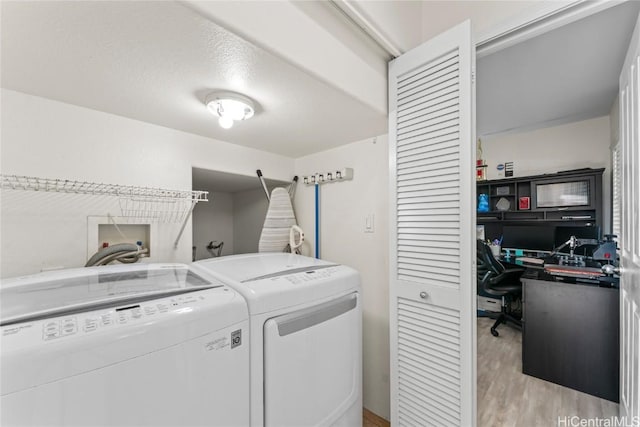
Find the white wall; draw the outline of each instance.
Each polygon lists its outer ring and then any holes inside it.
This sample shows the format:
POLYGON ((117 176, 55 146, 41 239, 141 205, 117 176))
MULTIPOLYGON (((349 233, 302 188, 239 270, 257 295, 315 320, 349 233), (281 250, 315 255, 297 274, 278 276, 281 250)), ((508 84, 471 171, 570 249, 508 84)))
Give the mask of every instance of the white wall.
POLYGON ((611 191, 610 178, 610 135, 609 116, 597 118, 528 132, 504 134, 482 138, 483 156, 487 165, 487 179, 498 179, 497 164, 509 161, 514 162, 514 177, 535 175, 582 168, 606 168, 603 177, 603 231, 610 232, 611 191))
POLYGON ((257 252, 259 240, 268 207, 268 202, 262 189, 244 191, 233 193, 234 211, 234 222, 233 226, 234 238, 234 253, 236 254, 257 252))
POLYGON ((193 246, 197 246, 196 253, 196 260, 210 258, 212 255, 207 251, 206 247, 211 241, 224 242, 221 255, 229 255, 234 254, 234 211, 233 194, 221 192, 209 193, 209 203, 198 203, 193 212, 193 246))
MULTIPOLYGON (((3 89, 1 102, 2 120, 1 173, 175 189, 191 189, 191 168, 195 167, 251 175, 259 168, 270 172, 270 178, 288 181, 293 173, 294 163, 292 159, 126 118, 3 89)), ((5 277, 38 272, 44 267, 76 267, 84 265, 87 258, 87 216, 92 215, 118 214, 118 201, 102 196, 85 196, 3 190, 1 212, 1 276, 5 277)), ((177 249, 172 246, 181 224, 160 225, 158 236, 152 236, 161 246, 154 261, 170 261, 187 262, 191 260, 191 223, 186 229, 177 249)))
MULTIPOLYGON (((354 180, 320 185, 320 250, 321 258, 350 266, 358 270, 361 274, 363 290, 363 326, 364 406, 379 415, 389 419, 389 338, 388 315, 389 311, 388 286, 388 147, 386 136, 379 136, 375 144, 369 139, 295 160, 295 169, 298 176, 308 175, 320 171, 350 167, 354 169, 354 180), (374 214, 375 233, 364 233, 365 216, 374 214)), ((304 253, 313 256, 314 238, 314 187, 301 184, 296 191, 295 208, 298 222, 304 230, 307 241, 304 253)))

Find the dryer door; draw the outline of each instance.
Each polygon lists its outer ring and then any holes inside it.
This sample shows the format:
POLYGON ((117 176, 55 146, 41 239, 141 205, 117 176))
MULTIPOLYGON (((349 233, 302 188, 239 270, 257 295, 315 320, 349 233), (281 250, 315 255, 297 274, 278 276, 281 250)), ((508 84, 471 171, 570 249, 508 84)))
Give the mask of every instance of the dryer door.
POLYGON ((361 308, 359 293, 355 292, 333 300, 285 315, 270 319, 264 325, 264 408, 265 426, 281 427, 326 426, 339 423, 342 416, 355 405, 357 413, 361 414, 361 308))

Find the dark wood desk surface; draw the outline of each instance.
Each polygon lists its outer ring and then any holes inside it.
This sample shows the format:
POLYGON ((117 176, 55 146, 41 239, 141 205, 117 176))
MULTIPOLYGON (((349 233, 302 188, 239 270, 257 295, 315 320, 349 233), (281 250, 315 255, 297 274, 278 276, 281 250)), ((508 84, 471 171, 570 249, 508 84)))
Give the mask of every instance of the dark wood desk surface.
POLYGON ((523 278, 523 372, 527 374, 612 401, 619 402, 619 289, 579 284, 523 278))

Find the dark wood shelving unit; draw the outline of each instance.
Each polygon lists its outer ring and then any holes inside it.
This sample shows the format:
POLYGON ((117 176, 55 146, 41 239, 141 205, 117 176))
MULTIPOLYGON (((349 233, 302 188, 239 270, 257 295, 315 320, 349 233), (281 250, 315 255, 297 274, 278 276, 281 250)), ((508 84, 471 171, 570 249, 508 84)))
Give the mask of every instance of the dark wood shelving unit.
POLYGON ((574 225, 578 226, 595 225, 602 227, 602 176, 604 169, 593 169, 589 168, 541 175, 480 181, 477 182, 477 195, 488 194, 490 212, 477 212, 477 223, 485 226, 485 236, 493 238, 502 235, 502 227, 506 225, 526 225, 557 226, 574 225), (568 183, 588 183, 583 185, 588 186, 588 199, 579 206, 552 206, 542 207, 538 206, 537 193, 538 186, 545 186, 549 184, 566 184, 568 183), (508 210, 499 210, 495 205, 503 198, 509 202, 508 210), (520 209, 520 198, 528 198, 529 204, 529 209, 520 209))

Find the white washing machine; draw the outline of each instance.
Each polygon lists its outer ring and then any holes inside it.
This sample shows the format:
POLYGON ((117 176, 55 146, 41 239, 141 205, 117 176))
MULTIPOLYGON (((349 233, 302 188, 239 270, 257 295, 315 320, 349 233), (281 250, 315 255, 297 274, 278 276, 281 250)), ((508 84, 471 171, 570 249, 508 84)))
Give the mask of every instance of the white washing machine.
POLYGON ((214 278, 181 264, 133 264, 57 271, 1 281, 0 295, 2 312, 0 362, 1 366, 0 408, 2 425, 130 426, 247 426, 249 422, 249 374, 248 315, 246 303, 240 295, 214 278))
POLYGON ((215 275, 244 296, 249 306, 251 343, 251 425, 255 427, 362 426, 362 319, 360 278, 356 271, 348 267, 302 256, 282 253, 262 253, 210 259, 197 262, 193 267, 205 269, 215 275))

